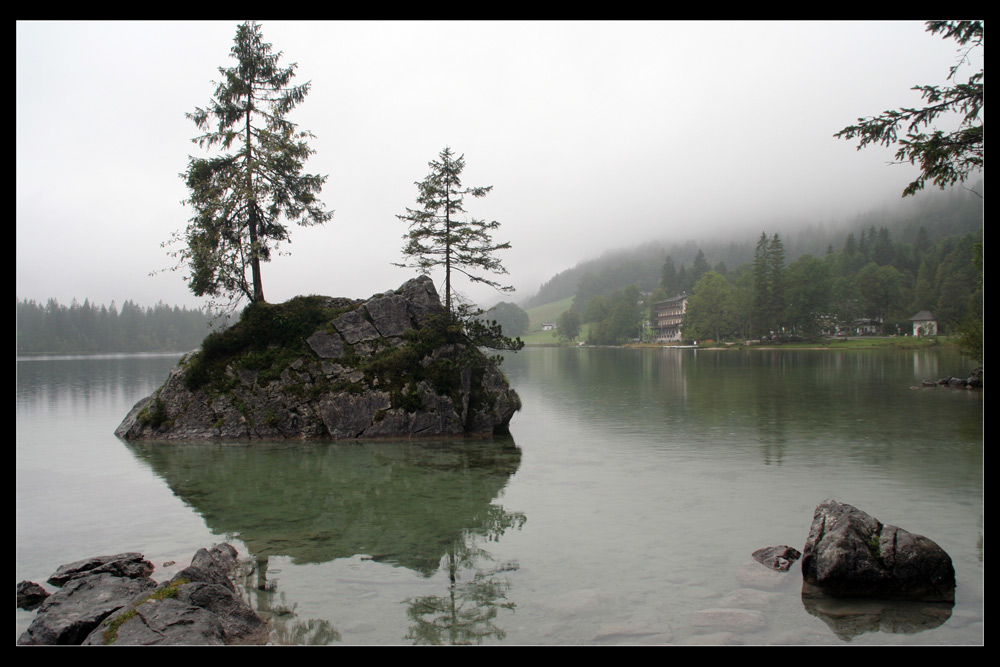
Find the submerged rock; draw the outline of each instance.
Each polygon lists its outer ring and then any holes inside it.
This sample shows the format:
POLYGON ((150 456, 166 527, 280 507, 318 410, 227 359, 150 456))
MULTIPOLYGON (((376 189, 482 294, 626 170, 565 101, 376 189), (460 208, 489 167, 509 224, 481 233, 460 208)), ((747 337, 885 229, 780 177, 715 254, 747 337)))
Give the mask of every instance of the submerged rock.
POLYGON ((234 327, 207 337, 199 351, 185 355, 159 390, 137 403, 114 433, 128 440, 332 438, 336 439, 430 437, 503 432, 522 403, 493 362, 446 318, 431 278, 422 276, 409 281, 395 291, 376 295, 365 301, 326 297, 299 297, 283 304, 252 304, 234 327))
POLYGON ((776 571, 787 571, 791 566, 795 562, 801 557, 801 553, 797 550, 791 547, 784 545, 763 548, 753 552, 752 557, 758 562, 776 571))
POLYGON ((953 602, 955 593, 955 574, 951 559, 945 551, 930 539, 881 522, 853 506, 827 499, 817 507, 802 558, 803 595, 821 594, 837 597, 858 597, 946 602, 953 602))

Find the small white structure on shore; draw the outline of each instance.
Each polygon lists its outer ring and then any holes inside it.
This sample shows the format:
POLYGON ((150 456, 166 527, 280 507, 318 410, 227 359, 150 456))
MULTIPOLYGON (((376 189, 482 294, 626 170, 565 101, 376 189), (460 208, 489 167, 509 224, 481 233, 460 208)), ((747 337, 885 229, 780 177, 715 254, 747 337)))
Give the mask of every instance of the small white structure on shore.
POLYGON ((930 336, 936 335, 938 331, 938 326, 935 318, 929 311, 924 310, 909 318, 913 325, 913 336, 917 337, 930 336))

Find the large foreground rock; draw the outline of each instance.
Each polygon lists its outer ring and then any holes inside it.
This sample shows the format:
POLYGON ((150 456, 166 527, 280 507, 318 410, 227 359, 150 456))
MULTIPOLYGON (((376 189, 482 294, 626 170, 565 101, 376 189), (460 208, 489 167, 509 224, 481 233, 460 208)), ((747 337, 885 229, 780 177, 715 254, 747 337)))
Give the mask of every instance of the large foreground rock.
POLYGON ((132 553, 98 557, 62 566, 49 582, 62 581, 62 588, 43 602, 28 629, 18 640, 18 644, 41 645, 87 644, 92 645, 233 644, 264 643, 269 631, 256 613, 239 598, 229 577, 236 564, 236 551, 228 543, 197 551, 190 566, 159 586, 148 576, 153 568, 138 554, 132 553))
POLYGON ((137 403, 115 433, 127 440, 334 438, 338 439, 432 437, 503 432, 522 403, 493 362, 458 329, 442 327, 443 310, 431 279, 424 276, 408 281, 397 290, 376 295, 365 301, 326 297, 299 297, 283 304, 253 305, 226 334, 209 336, 199 352, 187 355, 171 372, 164 386, 137 403))
POLYGON ((836 597, 860 597, 915 600, 934 602, 953 602, 955 593, 955 574, 951 559, 941 547, 926 537, 913 534, 895 526, 884 524, 857 508, 834 500, 826 500, 817 507, 802 558, 803 594, 823 594, 836 597))

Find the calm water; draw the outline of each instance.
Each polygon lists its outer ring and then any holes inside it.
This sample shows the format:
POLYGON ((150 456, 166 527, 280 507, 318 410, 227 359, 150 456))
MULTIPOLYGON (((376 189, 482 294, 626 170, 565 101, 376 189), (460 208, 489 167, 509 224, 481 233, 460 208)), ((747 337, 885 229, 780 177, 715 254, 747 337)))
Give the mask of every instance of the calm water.
MULTIPOLYGON (((439 442, 128 445, 111 434, 133 403, 162 383, 177 356, 17 360, 17 499, 16 578, 43 582, 59 564, 98 554, 141 550, 166 578, 200 547, 229 539, 248 559, 241 577, 248 600, 272 621, 274 642, 366 644, 456 643, 565 644, 981 644, 984 640, 983 396, 977 392, 910 389, 921 380, 966 372, 971 364, 951 352, 716 351, 593 349, 529 349, 507 359, 503 368, 525 403, 506 439, 439 442), (751 551, 782 543, 802 549, 816 504, 828 497, 853 504, 884 521, 932 538, 952 556, 958 576, 957 603, 945 609, 891 605, 803 605, 799 567, 778 576, 751 561, 751 551)), ((32 617, 17 610, 16 636, 32 617)))

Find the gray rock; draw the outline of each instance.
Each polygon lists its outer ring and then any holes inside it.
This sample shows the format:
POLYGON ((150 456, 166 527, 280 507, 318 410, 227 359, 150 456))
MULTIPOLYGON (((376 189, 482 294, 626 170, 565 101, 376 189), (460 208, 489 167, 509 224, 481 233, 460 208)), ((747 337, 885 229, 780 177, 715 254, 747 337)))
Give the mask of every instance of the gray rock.
POLYGON ((234 644, 261 643, 267 639, 268 630, 261 618, 232 591, 228 587, 200 582, 192 582, 178 587, 177 601, 211 612, 217 617, 221 626, 224 644, 234 644))
POLYGON ((30 611, 39 606, 50 594, 40 585, 34 582, 22 581, 16 585, 16 607, 30 611))
POLYGON ((399 288, 396 293, 404 298, 407 304, 407 310, 417 323, 421 323, 429 317, 440 313, 443 309, 432 279, 425 275, 409 281, 399 288))
POLYGON ((781 594, 779 593, 750 588, 741 588, 733 591, 726 596, 720 601, 720 605, 725 608, 747 608, 764 609, 774 604, 779 598, 781 594))
POLYGON ((310 347, 320 358, 327 359, 336 359, 344 356, 344 342, 340 337, 326 332, 317 332, 308 338, 307 342, 310 347))
POLYGON ((380 337, 379 331, 367 321, 359 311, 350 311, 333 320, 332 324, 340 333, 346 342, 353 345, 353 344, 364 341, 374 340, 380 337))
MULTIPOLYGON (((117 627, 110 636, 103 627, 90 634, 83 643, 87 645, 112 644, 116 646, 129 645, 225 645, 223 629, 219 617, 207 610, 170 598, 159 600, 150 600, 120 614, 128 614, 128 618, 117 627)), ((113 624, 116 618, 110 619, 113 624)))
POLYGON ((374 391, 361 394, 341 393, 325 397, 319 402, 319 413, 330 435, 334 438, 359 438, 374 424, 377 412, 391 409, 390 394, 383 392, 374 391))
POLYGON ((334 439, 432 437, 503 432, 522 403, 493 362, 461 334, 448 334, 449 342, 439 343, 444 337, 427 328, 429 318, 444 313, 430 277, 422 276, 409 281, 394 292, 378 294, 366 301, 322 297, 320 303, 331 319, 304 338, 293 354, 276 354, 272 362, 267 355, 239 353, 216 362, 212 383, 190 390, 187 378, 197 359, 189 354, 172 370, 164 386, 135 405, 114 433, 125 440, 165 440, 330 438, 334 439))
POLYGON ((770 591, 779 589, 789 581, 788 577, 776 571, 762 568, 756 563, 752 561, 748 561, 736 568, 735 577, 740 586, 766 591, 770 591))
POLYGON ((778 546, 763 548, 753 552, 752 557, 765 566, 777 571, 787 571, 791 566, 795 562, 801 557, 801 553, 797 550, 791 547, 783 545, 778 546))
POLYGON ((717 631, 746 632, 754 632, 764 629, 767 625, 766 618, 762 612, 755 610, 716 608, 696 611, 692 615, 692 625, 696 627, 706 627, 717 631))
POLYGON ((146 578, 151 574, 154 568, 150 562, 146 561, 141 553, 135 552, 126 552, 120 554, 95 557, 60 566, 55 573, 51 575, 47 581, 54 586, 62 586, 72 579, 95 574, 106 573, 125 578, 146 578))
POLYGON ((364 308, 371 319, 374 326, 383 337, 399 336, 406 331, 414 328, 407 306, 406 298, 394 294, 379 298, 374 298, 365 303, 364 308))
MULTIPOLYGON (((160 644, 258 644, 267 641, 268 630, 256 613, 238 597, 228 575, 237 566, 237 552, 228 543, 197 551, 191 565, 160 586, 148 577, 122 577, 106 572, 76 576, 43 603, 30 627, 18 640, 19 644, 155 645, 160 644)), ((102 562, 104 557, 70 564, 102 562)))
POLYGON ((947 602, 954 602, 955 574, 951 559, 941 547, 924 536, 912 534, 896 526, 886 525, 855 507, 827 499, 817 507, 804 551, 802 566, 804 595, 822 594, 837 597, 859 597, 947 602))
POLYGON ((137 578, 121 577, 108 573, 81 576, 72 579, 61 589, 46 599, 39 608, 36 617, 18 640, 18 644, 39 645, 79 644, 109 616, 131 604, 137 597, 155 588, 156 584, 150 578, 137 578))
POLYGON ((207 569, 216 569, 228 575, 234 570, 238 564, 237 558, 238 554, 237 550, 228 543, 222 543, 207 549, 201 549, 196 552, 192 559, 191 565, 207 569))

